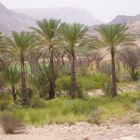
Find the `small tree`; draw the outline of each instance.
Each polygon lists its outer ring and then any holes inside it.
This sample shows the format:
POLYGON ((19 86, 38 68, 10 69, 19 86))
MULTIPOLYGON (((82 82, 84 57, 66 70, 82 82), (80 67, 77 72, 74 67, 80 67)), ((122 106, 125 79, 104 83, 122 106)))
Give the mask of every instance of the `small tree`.
POLYGON ((12 95, 14 103, 16 103, 16 89, 15 85, 19 82, 20 78, 20 73, 17 67, 18 66, 12 66, 14 67, 10 67, 6 69, 2 72, 3 77, 7 83, 8 84, 11 86, 12 95))
POLYGON ((118 60, 120 60, 123 64, 125 69, 126 68, 127 68, 130 75, 133 80, 137 80, 138 78, 138 76, 137 69, 140 63, 140 58, 138 52, 140 52, 139 48, 133 48, 128 47, 121 49, 117 51, 117 56, 118 60))
POLYGON ((49 68, 45 65, 44 65, 39 68, 41 68, 40 72, 35 73, 29 76, 28 81, 28 82, 32 89, 33 89, 38 92, 40 98, 45 98, 49 96, 45 93, 48 93, 49 86, 49 82, 48 78, 49 74, 49 68))

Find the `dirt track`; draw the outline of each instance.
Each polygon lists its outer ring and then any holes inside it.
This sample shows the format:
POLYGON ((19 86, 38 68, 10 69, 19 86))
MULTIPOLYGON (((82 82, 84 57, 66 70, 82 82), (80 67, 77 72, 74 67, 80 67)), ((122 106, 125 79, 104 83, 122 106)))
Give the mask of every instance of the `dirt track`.
POLYGON ((0 140, 103 140, 101 139, 108 140, 140 140, 140 124, 132 125, 106 125, 102 126, 92 125, 88 123, 82 122, 81 123, 77 123, 74 125, 69 126, 68 124, 58 125, 48 125, 41 127, 36 127, 38 128, 32 127, 33 128, 28 128, 24 134, 22 134, 8 135, 4 134, 2 130, 0 132, 0 140))

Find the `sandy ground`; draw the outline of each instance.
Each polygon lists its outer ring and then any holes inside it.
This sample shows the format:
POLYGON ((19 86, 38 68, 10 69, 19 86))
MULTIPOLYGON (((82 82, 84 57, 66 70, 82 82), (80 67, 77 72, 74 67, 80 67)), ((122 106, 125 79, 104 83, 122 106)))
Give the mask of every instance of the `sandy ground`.
POLYGON ((74 125, 69 126, 68 124, 56 125, 48 125, 40 127, 37 127, 27 128, 25 133, 21 134, 16 134, 10 135, 4 134, 4 133, 1 129, 0 132, 0 140, 103 140, 101 139, 108 140, 140 140, 140 124, 131 125, 127 124, 119 125, 105 125, 99 126, 90 124, 85 122, 80 122, 82 123, 77 123, 74 125))

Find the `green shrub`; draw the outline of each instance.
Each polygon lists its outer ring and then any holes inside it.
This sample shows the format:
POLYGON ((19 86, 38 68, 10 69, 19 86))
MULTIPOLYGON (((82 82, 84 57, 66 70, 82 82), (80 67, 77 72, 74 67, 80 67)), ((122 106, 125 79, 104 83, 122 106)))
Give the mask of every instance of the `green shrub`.
POLYGON ((9 104, 9 103, 5 101, 1 101, 0 104, 0 111, 2 111, 8 108, 9 104))
MULTIPOLYGON (((89 97, 85 99, 81 99, 79 98, 73 99, 66 97, 58 97, 52 100, 46 101, 44 100, 32 99, 35 100, 31 102, 30 106, 21 106, 17 105, 13 107, 14 106, 9 107, 12 109, 6 108, 6 110, 11 110, 15 117, 20 118, 26 122, 30 124, 37 125, 49 124, 54 123, 60 123, 58 124, 69 122, 67 123, 72 123, 80 121, 90 121, 88 122, 99 124, 107 119, 112 118, 118 116, 122 116, 127 113, 131 111, 136 112, 136 100, 140 100, 140 96, 139 92, 135 92, 131 93, 126 93, 114 98, 107 97, 105 96, 101 96, 89 97), (43 101, 43 105, 39 106, 41 105, 43 101)), ((0 115, 4 113, 0 112, 0 115)))
POLYGON ((56 87, 58 91, 64 90, 69 91, 70 91, 70 85, 71 81, 70 80, 70 76, 62 76, 56 80, 56 87))
POLYGON ((75 114, 82 115, 87 115, 91 112, 93 111, 95 103, 93 99, 89 99, 85 100, 81 99, 83 100, 79 99, 77 99, 73 102, 72 109, 75 114))
MULTIPOLYGON (((103 74, 93 74, 91 75, 78 76, 77 79, 78 86, 79 92, 79 94, 84 91, 84 92, 95 89, 101 89, 103 85, 103 83, 105 83, 109 80, 108 76, 107 76, 103 74)), ((70 76, 63 76, 59 78, 58 78, 56 82, 56 84, 57 90, 62 91, 60 90, 65 90, 69 92, 70 90, 70 85, 71 81, 70 76)))
MULTIPOLYGON (((67 95, 70 95, 70 89, 71 83, 70 76, 63 76, 57 80, 56 83, 57 90, 61 93, 63 91, 67 91, 67 95)), ((82 84, 78 81, 77 90, 77 97, 80 98, 85 98, 86 96, 86 92, 82 84)))
POLYGON ((102 88, 103 93, 107 96, 111 96, 112 94, 112 82, 110 81, 106 81, 108 82, 103 83, 102 88))
POLYGON ((6 94, 6 92, 4 95, 0 95, 0 111, 3 111, 13 106, 13 102, 11 97, 10 94, 6 94))
POLYGON ((35 99, 32 99, 30 103, 30 107, 38 109, 36 108, 46 108, 47 106, 47 104, 45 100, 43 99, 37 98, 33 98, 35 99))
POLYGON ((103 74, 97 74, 99 73, 95 74, 82 76, 79 76, 77 79, 81 86, 87 91, 95 89, 99 89, 102 88, 103 83, 106 83, 108 80, 108 76, 107 76, 103 74))

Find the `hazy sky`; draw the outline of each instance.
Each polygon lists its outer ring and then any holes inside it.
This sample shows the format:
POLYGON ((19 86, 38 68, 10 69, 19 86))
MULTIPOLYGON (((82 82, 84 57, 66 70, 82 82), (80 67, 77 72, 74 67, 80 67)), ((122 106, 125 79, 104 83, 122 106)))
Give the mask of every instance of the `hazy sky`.
POLYGON ((58 7, 62 7, 67 6, 76 7, 88 10, 88 11, 92 12, 93 16, 99 19, 100 21, 107 22, 109 21, 117 15, 123 14, 128 15, 133 15, 140 14, 140 0, 0 0, 5 6, 12 9, 15 8, 45 8, 58 7))

